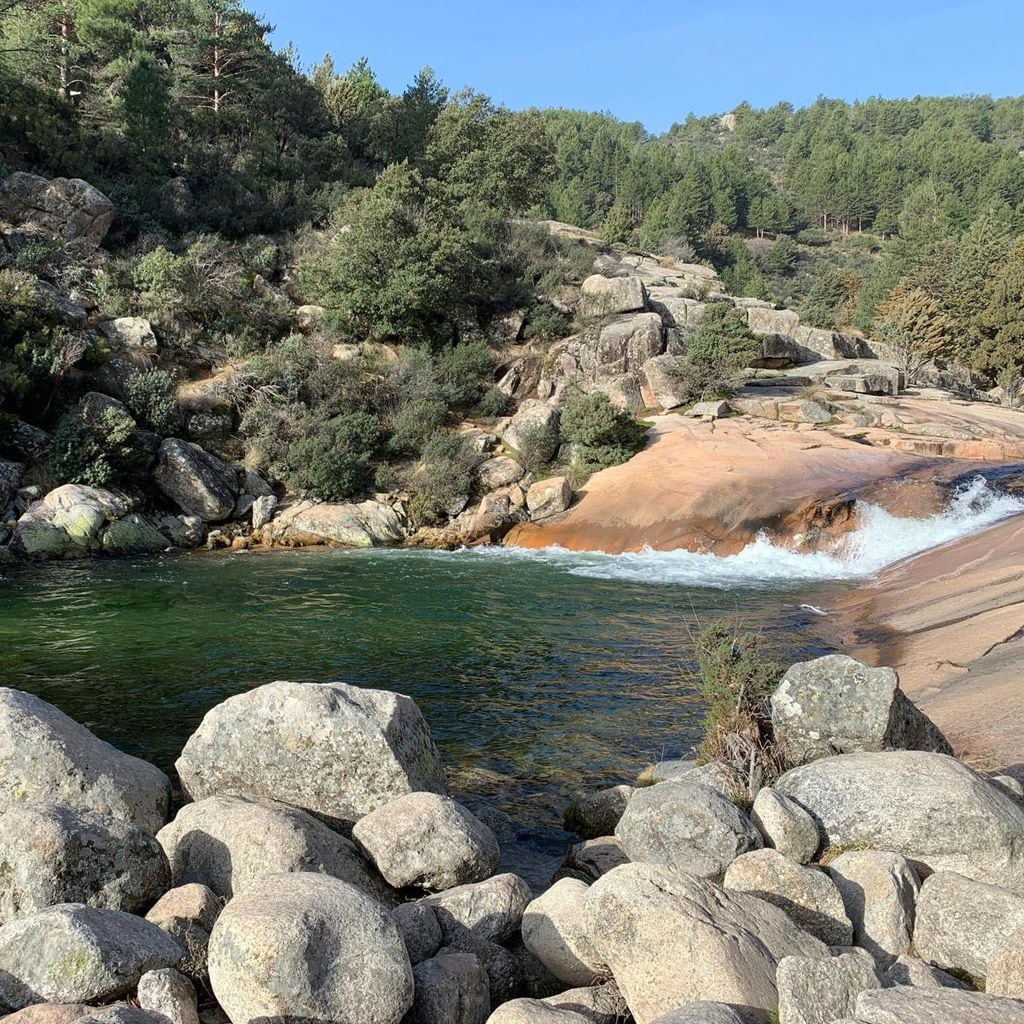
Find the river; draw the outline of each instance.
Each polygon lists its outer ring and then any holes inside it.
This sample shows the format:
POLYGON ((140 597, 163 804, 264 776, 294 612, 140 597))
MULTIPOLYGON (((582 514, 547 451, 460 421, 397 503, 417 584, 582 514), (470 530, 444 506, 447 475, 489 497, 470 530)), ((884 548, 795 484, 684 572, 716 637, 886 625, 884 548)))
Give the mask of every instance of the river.
POLYGON ((507 815, 506 860, 537 884, 550 876, 572 838, 559 827, 561 812, 575 786, 626 783, 653 760, 687 755, 700 736, 702 709, 691 679, 692 638, 702 623, 724 618, 764 631, 766 641, 788 660, 829 650, 828 620, 801 606, 813 602, 814 593, 780 584, 709 586, 660 581, 657 572, 619 559, 529 556, 499 551, 444 553, 399 551, 324 551, 186 555, 4 567, 0 576, 0 643, 4 652, 2 684, 36 693, 117 746, 172 771, 175 757, 207 709, 231 695, 272 680, 331 681, 396 690, 416 697, 452 775, 452 789, 472 807, 487 803, 507 815))

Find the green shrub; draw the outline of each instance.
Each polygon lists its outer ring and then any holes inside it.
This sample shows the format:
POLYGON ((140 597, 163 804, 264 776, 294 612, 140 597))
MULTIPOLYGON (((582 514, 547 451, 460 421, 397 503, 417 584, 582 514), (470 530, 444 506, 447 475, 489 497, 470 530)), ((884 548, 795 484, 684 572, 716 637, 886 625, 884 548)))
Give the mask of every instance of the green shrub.
POLYGON ((704 366, 725 377, 748 365, 758 350, 759 342, 747 326, 744 312, 728 303, 720 302, 707 305, 697 329, 687 338, 687 358, 690 363, 704 366))
POLYGON ((138 439, 132 418, 115 408, 105 408, 95 425, 86 425, 75 412, 66 413, 60 420, 54 434, 49 456, 49 470, 58 484, 75 483, 98 487, 136 482, 152 462, 152 452, 138 439))
POLYGON ((141 424, 158 433, 165 434, 170 428, 173 422, 176 409, 174 378, 166 370, 155 369, 133 372, 126 381, 124 387, 126 406, 141 424))
POLYGON ((539 424, 519 431, 519 444, 517 451, 520 462, 528 472, 535 473, 548 463, 558 451, 560 438, 559 430, 553 426, 539 424))
POLYGON ((455 434, 438 431, 424 445, 421 463, 417 468, 411 484, 417 496, 417 517, 422 525, 429 525, 431 520, 440 521, 446 512, 470 496, 475 488, 475 472, 481 459, 464 438, 455 434))
POLYGON ((401 406, 393 418, 389 446, 395 452, 421 453, 426 443, 443 425, 447 412, 446 402, 439 399, 426 398, 401 406))
POLYGON ((572 319, 570 315, 547 303, 537 303, 529 311, 523 334, 524 340, 540 339, 546 341, 556 341, 568 336, 571 332, 572 319))
POLYGON ((721 761, 731 765, 751 782, 752 797, 761 783, 770 783, 782 768, 771 727, 770 699, 783 673, 783 667, 763 654, 761 638, 757 634, 740 632, 724 623, 716 623, 703 629, 697 637, 695 653, 698 667, 696 681, 706 704, 703 738, 698 751, 698 760, 702 763, 721 761))
POLYGON ((626 462, 646 445, 647 427, 633 418, 629 413, 615 408, 604 393, 572 395, 566 402, 561 415, 561 435, 563 442, 572 445, 575 451, 575 460, 594 471, 626 462))
POLYGON ((326 501, 344 501, 365 491, 373 479, 373 461, 379 447, 381 431, 377 418, 367 413, 353 412, 327 419, 311 418, 304 424, 304 436, 290 447, 286 455, 290 486, 326 501))
POLYGON ((494 360, 486 346, 479 342, 467 342, 442 349, 434 359, 434 375, 436 379, 437 395, 455 410, 464 411, 471 409, 479 402, 490 386, 494 376, 494 360))
POLYGON ((478 403, 477 412, 483 417, 496 419, 506 415, 511 411, 512 402, 509 396, 496 387, 491 387, 484 394, 478 403))

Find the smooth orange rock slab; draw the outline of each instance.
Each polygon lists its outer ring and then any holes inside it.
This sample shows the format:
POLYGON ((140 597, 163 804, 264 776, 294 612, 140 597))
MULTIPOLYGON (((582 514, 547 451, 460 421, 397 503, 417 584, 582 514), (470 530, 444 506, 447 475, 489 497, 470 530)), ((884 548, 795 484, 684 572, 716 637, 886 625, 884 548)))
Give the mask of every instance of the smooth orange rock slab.
POLYGON ((1024 515, 889 568, 839 603, 849 653, 871 664, 897 668, 903 688, 941 728, 959 752, 984 768, 1024 764, 1024 515))
MULTIPOLYGON (((969 464, 865 445, 824 430, 803 430, 766 421, 739 418, 706 422, 666 415, 655 420, 648 448, 624 465, 597 473, 588 483, 579 502, 564 515, 540 524, 523 524, 511 532, 504 543, 533 549, 555 545, 576 551, 593 550, 615 553, 640 550, 647 546, 659 550, 685 549, 726 554, 736 553, 761 532, 781 541, 812 549, 820 537, 834 535, 852 526, 852 501, 868 486, 926 473, 931 478, 948 481, 974 468, 969 464)), ((909 491, 900 496, 901 515, 931 515, 935 500, 924 487, 916 500, 909 491)))

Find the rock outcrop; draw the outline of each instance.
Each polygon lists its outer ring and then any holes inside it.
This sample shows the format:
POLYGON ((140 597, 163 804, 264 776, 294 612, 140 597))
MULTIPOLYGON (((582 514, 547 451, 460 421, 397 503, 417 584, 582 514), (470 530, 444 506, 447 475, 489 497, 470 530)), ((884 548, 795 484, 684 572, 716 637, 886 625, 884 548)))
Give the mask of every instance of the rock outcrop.
POLYGON ((82 179, 55 178, 51 180, 24 172, 14 172, 0 182, 0 219, 18 227, 30 227, 49 237, 94 248, 102 242, 113 222, 116 212, 113 203, 99 190, 82 179))

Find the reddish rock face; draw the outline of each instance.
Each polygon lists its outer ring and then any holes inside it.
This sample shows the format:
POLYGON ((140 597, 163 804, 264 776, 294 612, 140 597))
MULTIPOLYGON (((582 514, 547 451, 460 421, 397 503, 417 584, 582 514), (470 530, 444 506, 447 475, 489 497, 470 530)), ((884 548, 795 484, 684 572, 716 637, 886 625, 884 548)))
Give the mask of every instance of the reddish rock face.
POLYGON ((636 551, 648 546, 658 550, 688 549, 726 555, 736 553, 762 533, 780 543, 793 544, 803 550, 819 550, 856 526, 855 500, 870 491, 871 499, 897 514, 922 517, 932 514, 946 483, 957 478, 973 465, 860 444, 823 430, 806 433, 764 421, 726 419, 705 424, 672 416, 656 419, 648 448, 626 464, 597 474, 588 482, 580 502, 558 521, 548 524, 524 524, 511 531, 505 543, 530 548, 559 545, 571 550, 636 551))

